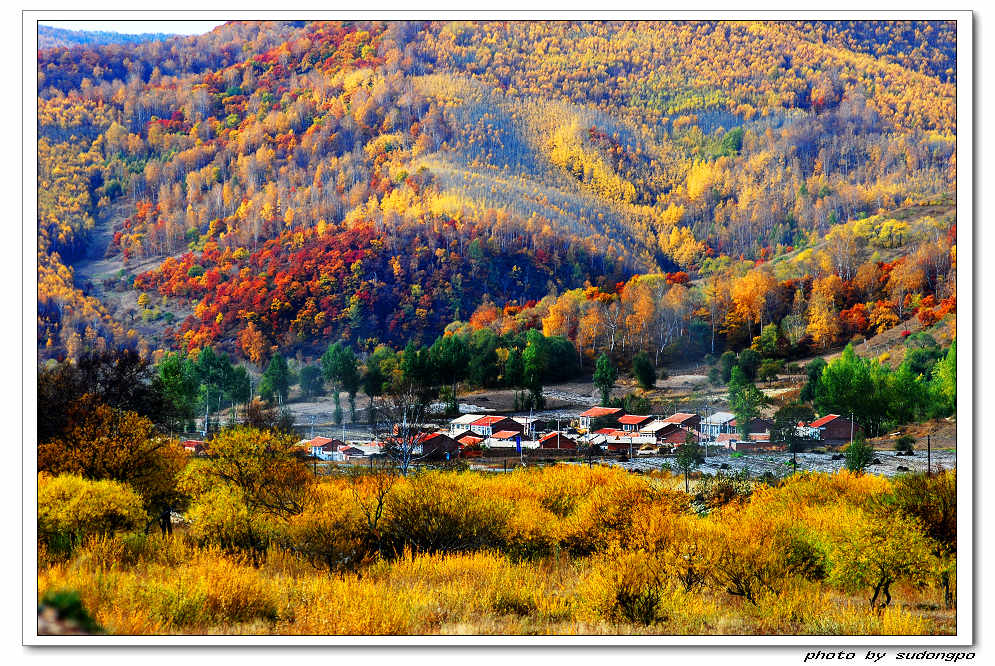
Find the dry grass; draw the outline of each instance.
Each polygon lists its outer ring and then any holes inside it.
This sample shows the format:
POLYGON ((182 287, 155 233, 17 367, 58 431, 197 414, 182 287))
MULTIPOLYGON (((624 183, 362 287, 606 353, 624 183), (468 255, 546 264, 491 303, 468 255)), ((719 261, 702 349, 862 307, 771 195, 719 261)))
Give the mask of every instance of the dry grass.
MULTIPOLYGON (((169 537, 133 535, 94 537, 63 559, 40 549, 39 591, 76 589, 98 623, 111 634, 747 634, 953 634, 956 611, 943 609, 939 591, 930 582, 892 587, 893 605, 879 611, 870 607, 866 590, 835 587, 826 575, 803 575, 785 565, 786 534, 799 535, 823 549, 832 565, 834 539, 847 538, 847 522, 865 520, 874 498, 888 491, 890 481, 870 476, 810 475, 774 488, 764 488, 702 516, 692 510, 679 478, 660 473, 641 477, 614 470, 564 466, 499 475, 440 473, 399 482, 391 497, 432 496, 436 501, 419 504, 419 511, 430 515, 436 508, 467 530, 476 521, 493 521, 476 548, 431 551, 408 543, 391 557, 366 556, 333 572, 289 540, 274 542, 254 567, 249 556, 194 539, 190 531, 169 537), (729 593, 738 575, 754 578, 752 598, 729 593), (702 581, 683 578, 688 563, 701 561, 702 581)), ((329 479, 325 499, 341 505, 347 498, 344 479, 329 479)), ((323 530, 345 529, 355 513, 343 510, 323 530)), ((392 505, 385 514, 384 530, 400 518, 392 505)))

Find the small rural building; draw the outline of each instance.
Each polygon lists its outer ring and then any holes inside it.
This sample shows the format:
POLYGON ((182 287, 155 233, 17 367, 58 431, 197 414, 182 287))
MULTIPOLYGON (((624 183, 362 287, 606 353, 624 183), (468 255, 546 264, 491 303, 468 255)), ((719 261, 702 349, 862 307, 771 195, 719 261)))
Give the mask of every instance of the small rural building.
POLYGON ((666 423, 673 423, 683 427, 691 428, 696 430, 699 429, 701 421, 700 417, 696 414, 679 412, 675 412, 674 414, 661 420, 666 423))
POLYGON ((483 441, 483 438, 473 435, 469 431, 461 436, 456 438, 461 447, 471 447, 480 445, 483 441))
POLYGON ((607 447, 611 450, 616 450, 611 447, 623 447, 627 450, 631 446, 637 448, 645 444, 656 444, 656 439, 649 435, 642 434, 637 431, 629 431, 614 429, 606 432, 598 431, 604 438, 602 445, 607 447))
POLYGON ((577 449, 577 442, 569 437, 557 432, 553 432, 545 435, 538 440, 540 448, 547 449, 552 449, 573 450, 577 449))
POLYGON ((448 454, 448 459, 454 459, 458 456, 460 448, 460 444, 454 439, 450 437, 444 432, 436 432, 426 434, 420 437, 417 445, 421 448, 421 457, 428 459, 446 459, 448 454))
POLYGON ((729 448, 731 450, 735 450, 734 445, 742 440, 737 432, 730 432, 728 433, 720 433, 715 438, 715 444, 729 448))
POLYGON ((580 425, 580 429, 593 430, 614 423, 621 417, 625 415, 624 410, 620 408, 602 407, 592 407, 579 415, 580 425))
POLYGON ((851 433, 855 437, 862 433, 861 427, 848 418, 835 414, 828 414, 810 423, 809 427, 815 430, 818 434, 817 438, 821 441, 849 441, 851 437, 851 433))
POLYGON ((470 425, 470 430, 475 434, 487 438, 492 437, 495 433, 503 431, 514 431, 520 433, 524 433, 524 426, 511 418, 500 416, 483 416, 474 421, 470 425))
POLYGON ((347 459, 354 458, 364 457, 367 455, 365 451, 357 447, 349 445, 345 445, 339 448, 338 452, 347 459))
POLYGON ((483 446, 493 449, 517 450, 519 441, 522 449, 535 449, 539 447, 539 443, 534 440, 528 440, 523 438, 521 433, 516 431, 501 431, 496 433, 492 436, 484 440, 483 446))
POLYGON ((319 436, 307 441, 307 447, 310 455, 322 460, 336 460, 340 461, 345 458, 341 453, 341 449, 346 446, 342 440, 319 436))
MULTIPOLYGON (((756 417, 750 420, 749 428, 747 432, 751 434, 758 433, 767 433, 768 435, 773 428, 773 421, 760 417, 756 417)), ((731 431, 739 431, 738 421, 734 418, 729 424, 731 431)))
POLYGON ((639 430, 640 434, 656 437, 661 433, 673 428, 676 425, 660 419, 656 419, 645 425, 639 430))
POLYGON ((672 428, 658 436, 656 440, 659 445, 678 446, 685 444, 689 435, 696 444, 700 438, 698 431, 690 427, 671 424, 672 428))
POLYGON ((683 426, 674 422, 669 422, 662 420, 656 420, 639 430, 640 434, 648 437, 652 437, 657 443, 665 443, 671 445, 684 443, 688 431, 693 432, 696 442, 698 438, 697 432, 690 426, 683 426))
POLYGON ((730 426, 731 422, 735 420, 735 415, 729 412, 716 412, 701 420, 701 431, 702 435, 710 439, 717 439, 720 434, 729 433, 735 429, 730 426))
POLYGON ((626 432, 638 432, 641 428, 650 423, 654 420, 652 416, 646 415, 624 415, 618 418, 618 423, 622 426, 622 430, 626 432))
POLYGON ((181 444, 185 451, 195 454, 203 453, 205 448, 205 442, 201 440, 184 440, 181 444))
POLYGON ((449 422, 448 432, 450 436, 455 438, 462 434, 471 430, 471 424, 484 416, 483 414, 463 414, 449 422))

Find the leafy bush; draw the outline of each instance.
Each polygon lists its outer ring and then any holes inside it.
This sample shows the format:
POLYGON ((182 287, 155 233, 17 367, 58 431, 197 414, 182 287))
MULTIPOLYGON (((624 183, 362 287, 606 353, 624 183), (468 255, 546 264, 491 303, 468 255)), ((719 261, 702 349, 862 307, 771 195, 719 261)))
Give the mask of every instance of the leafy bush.
POLYGON ((895 440, 895 450, 901 454, 910 455, 914 452, 915 439, 912 436, 904 435, 895 440))
POLYGON ((863 437, 858 437, 846 447, 845 456, 845 468, 852 472, 862 472, 871 462, 873 458, 873 449, 863 437))
POLYGON ((110 480, 94 481, 70 474, 54 476, 42 472, 38 476, 38 522, 39 538, 55 551, 68 551, 79 545, 87 536, 104 535, 137 529, 144 526, 146 517, 140 497, 126 484, 110 480))

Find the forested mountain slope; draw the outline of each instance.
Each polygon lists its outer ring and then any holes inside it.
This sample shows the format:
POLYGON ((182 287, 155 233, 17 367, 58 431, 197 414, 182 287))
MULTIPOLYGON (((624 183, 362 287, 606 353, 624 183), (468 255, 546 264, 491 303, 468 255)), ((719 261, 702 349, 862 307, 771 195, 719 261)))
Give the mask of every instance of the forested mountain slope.
POLYGON ((150 41, 162 41, 176 35, 161 33, 149 33, 135 34, 101 31, 72 30, 39 24, 38 29, 38 49, 61 48, 102 44, 135 44, 150 41))
MULTIPOLYGON (((819 241, 843 223, 941 196, 956 188, 954 25, 936 23, 574 22, 234 23, 197 38, 39 51, 39 346, 47 356, 74 355, 89 347, 140 344, 140 337, 190 351, 212 343, 254 360, 280 349, 313 349, 340 338, 370 349, 377 343, 430 342, 450 321, 468 318, 483 303, 526 305, 589 284, 607 295, 639 273, 717 274, 741 260, 764 261, 819 241), (91 243, 95 214, 120 207, 106 252, 125 267, 113 287, 141 292, 134 331, 74 282, 71 266, 91 243), (134 276, 128 265, 149 256, 166 259, 157 269, 134 276), (193 314, 169 323, 170 315, 193 308, 193 314)), ((921 237, 926 242, 953 242, 952 221, 921 237)), ((809 281, 839 269, 812 261, 809 281)))

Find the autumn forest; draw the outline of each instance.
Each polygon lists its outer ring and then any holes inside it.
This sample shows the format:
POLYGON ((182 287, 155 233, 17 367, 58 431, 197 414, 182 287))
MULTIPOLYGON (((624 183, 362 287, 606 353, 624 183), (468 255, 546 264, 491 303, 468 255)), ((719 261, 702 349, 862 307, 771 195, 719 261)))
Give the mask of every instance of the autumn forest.
POLYGON ((274 351, 311 356, 338 339, 368 354, 378 345, 430 344, 452 321, 494 326, 490 308, 532 315, 502 318, 505 329, 539 327, 566 336, 584 352, 665 351, 708 327, 708 351, 747 346, 765 323, 784 322, 782 336, 820 348, 890 327, 912 314, 936 320, 954 309, 955 222, 949 202, 955 185, 953 28, 947 24, 727 23, 229 23, 206 35, 160 42, 41 50, 39 59, 39 352, 51 359, 112 347, 195 352, 209 344, 259 365, 274 351), (112 259, 120 270, 98 278, 73 274, 84 257, 112 259))
POLYGON ((957 21, 230 21, 196 37, 41 30, 37 55, 38 596, 40 634, 809 634, 952 635, 957 633, 957 160, 957 21))

